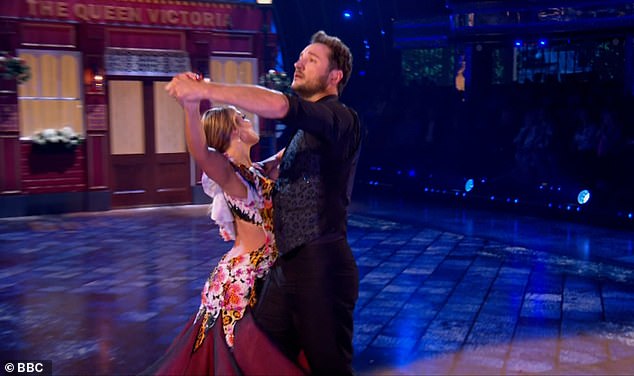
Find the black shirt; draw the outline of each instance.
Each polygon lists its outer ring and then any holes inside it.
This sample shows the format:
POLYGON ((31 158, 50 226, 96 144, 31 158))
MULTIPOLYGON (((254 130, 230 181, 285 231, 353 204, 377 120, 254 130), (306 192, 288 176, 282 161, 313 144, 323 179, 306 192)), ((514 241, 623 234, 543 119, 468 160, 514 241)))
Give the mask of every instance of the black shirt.
POLYGON ((285 253, 303 244, 335 240, 346 236, 347 213, 361 139, 361 127, 357 114, 339 101, 337 96, 333 95, 322 98, 316 102, 309 102, 294 96, 288 96, 290 108, 287 115, 282 121, 294 134, 285 151, 280 167, 280 174, 276 184, 273 196, 275 233, 280 252, 285 253))

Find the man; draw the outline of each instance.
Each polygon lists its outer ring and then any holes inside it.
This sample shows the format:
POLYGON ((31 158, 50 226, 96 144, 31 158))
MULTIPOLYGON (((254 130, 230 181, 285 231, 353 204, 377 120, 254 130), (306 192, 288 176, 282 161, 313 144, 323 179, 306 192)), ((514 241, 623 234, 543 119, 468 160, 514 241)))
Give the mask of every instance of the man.
POLYGON ((339 101, 339 97, 350 76, 352 65, 352 56, 347 46, 338 39, 320 31, 313 35, 311 42, 301 53, 294 65, 295 71, 291 87, 298 96, 292 96, 258 86, 208 83, 191 79, 191 74, 179 74, 166 86, 169 94, 182 100, 195 100, 206 99, 231 104, 264 117, 279 119, 295 133, 282 155, 273 198, 275 234, 280 256, 268 279, 255 312, 256 321, 280 346, 287 355, 293 359, 303 350, 312 374, 352 374, 352 352, 353 311, 358 295, 358 270, 346 237, 347 210, 360 147, 362 131, 357 114, 339 101))

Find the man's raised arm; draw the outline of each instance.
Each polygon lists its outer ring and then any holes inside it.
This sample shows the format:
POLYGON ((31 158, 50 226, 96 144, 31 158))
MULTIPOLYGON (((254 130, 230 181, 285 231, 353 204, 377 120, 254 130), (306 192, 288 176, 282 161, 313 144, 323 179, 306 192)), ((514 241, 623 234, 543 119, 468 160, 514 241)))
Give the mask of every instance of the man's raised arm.
POLYGON ((287 114, 289 107, 288 99, 285 95, 278 91, 272 90, 261 86, 240 84, 228 84, 204 81, 194 79, 193 73, 181 73, 173 78, 166 87, 167 92, 172 96, 182 101, 191 101, 207 99, 213 102, 220 102, 226 104, 230 104, 263 117, 273 119, 283 118, 287 114))

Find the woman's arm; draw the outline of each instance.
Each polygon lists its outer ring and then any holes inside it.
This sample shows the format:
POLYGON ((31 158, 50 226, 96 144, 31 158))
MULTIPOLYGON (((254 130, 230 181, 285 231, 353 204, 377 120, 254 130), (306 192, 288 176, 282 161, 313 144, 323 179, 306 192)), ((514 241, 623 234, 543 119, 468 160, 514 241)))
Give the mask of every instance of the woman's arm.
POLYGON ((198 101, 183 102, 186 117, 185 121, 186 125, 185 130, 186 140, 188 147, 190 153, 196 162, 209 178, 216 182, 226 193, 234 197, 243 198, 247 198, 247 191, 243 182, 237 177, 233 168, 227 158, 222 154, 208 148, 201 123, 201 119, 198 101))
POLYGON ((279 177, 279 166, 285 150, 285 147, 278 152, 272 156, 257 163, 261 165, 265 175, 270 179, 275 180, 279 177))

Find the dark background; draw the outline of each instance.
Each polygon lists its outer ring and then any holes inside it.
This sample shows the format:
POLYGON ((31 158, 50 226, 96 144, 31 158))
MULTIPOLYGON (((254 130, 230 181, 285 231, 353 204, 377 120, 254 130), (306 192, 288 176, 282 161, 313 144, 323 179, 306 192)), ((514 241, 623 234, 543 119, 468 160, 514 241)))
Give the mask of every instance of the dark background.
POLYGON ((343 102, 358 110, 368 131, 354 191, 462 202, 475 202, 496 208, 527 209, 574 218, 632 223, 634 180, 634 118, 630 110, 634 104, 633 49, 634 3, 625 1, 471 1, 356 0, 342 1, 320 0, 309 1, 275 0, 272 9, 281 46, 280 68, 292 74, 293 63, 314 32, 321 29, 338 36, 351 47, 354 57, 353 75, 342 96, 343 102), (465 92, 457 91, 454 79, 464 60, 465 92), (584 188, 590 192, 590 201, 581 205, 576 198, 584 188), (464 187, 468 179, 474 179, 474 189, 466 194, 464 187))

